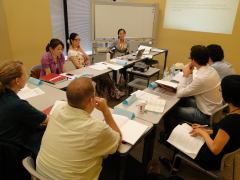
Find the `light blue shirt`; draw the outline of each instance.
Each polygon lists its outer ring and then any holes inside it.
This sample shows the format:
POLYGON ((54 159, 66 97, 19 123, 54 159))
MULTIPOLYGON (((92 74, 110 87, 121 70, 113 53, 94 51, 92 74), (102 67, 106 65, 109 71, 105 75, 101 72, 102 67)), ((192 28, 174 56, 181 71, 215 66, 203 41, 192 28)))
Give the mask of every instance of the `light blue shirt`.
POLYGON ((223 60, 224 61, 219 61, 215 62, 211 65, 218 73, 220 77, 220 79, 222 79, 227 76, 230 75, 235 74, 235 72, 231 64, 223 60))

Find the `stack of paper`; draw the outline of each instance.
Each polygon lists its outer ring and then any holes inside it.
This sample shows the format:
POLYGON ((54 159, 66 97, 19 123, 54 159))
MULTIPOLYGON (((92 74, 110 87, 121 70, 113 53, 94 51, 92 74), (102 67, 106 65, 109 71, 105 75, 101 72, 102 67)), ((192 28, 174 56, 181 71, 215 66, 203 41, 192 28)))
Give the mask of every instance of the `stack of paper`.
POLYGON ((38 96, 44 94, 45 92, 41 90, 41 89, 37 87, 37 88, 32 89, 26 86, 24 88, 19 91, 17 95, 20 97, 18 98, 24 99, 24 100, 29 98, 38 96))
POLYGON ((134 145, 140 137, 144 134, 148 127, 145 125, 140 123, 133 120, 131 120, 124 116, 113 114, 113 118, 120 130, 122 134, 122 140, 132 145, 134 145))
POLYGON ((167 141, 181 151, 193 159, 195 159, 199 151, 204 143, 204 139, 203 138, 198 136, 196 137, 191 136, 190 131, 191 133, 192 128, 191 126, 185 123, 184 124, 176 126, 172 132, 170 136, 167 141))
POLYGON ((165 80, 159 80, 155 81, 157 84, 165 86, 170 88, 177 89, 178 85, 177 83, 172 82, 165 80))

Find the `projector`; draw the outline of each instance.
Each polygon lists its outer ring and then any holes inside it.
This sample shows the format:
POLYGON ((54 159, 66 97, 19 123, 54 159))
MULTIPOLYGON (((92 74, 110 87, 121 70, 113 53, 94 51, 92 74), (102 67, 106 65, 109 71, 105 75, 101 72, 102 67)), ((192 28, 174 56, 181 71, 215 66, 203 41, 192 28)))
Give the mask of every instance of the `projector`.
POLYGON ((135 71, 145 72, 149 69, 149 65, 144 64, 146 63, 140 62, 138 62, 134 64, 133 69, 135 71))

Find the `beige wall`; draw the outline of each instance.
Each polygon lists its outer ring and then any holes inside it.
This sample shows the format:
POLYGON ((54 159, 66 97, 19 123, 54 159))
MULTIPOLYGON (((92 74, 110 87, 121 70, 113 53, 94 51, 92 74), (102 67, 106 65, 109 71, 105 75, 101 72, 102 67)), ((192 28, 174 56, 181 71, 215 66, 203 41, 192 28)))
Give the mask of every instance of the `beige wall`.
MULTIPOLYGON (((33 0, 24 0, 20 1, 16 0, 3 0, 3 6, 7 23, 7 27, 2 29, 2 23, 1 25, 0 38, 5 36, 4 42, 7 45, 0 49, 7 53, 4 56, 8 57, 12 55, 13 58, 20 59, 24 61, 28 68, 35 64, 39 63, 42 54, 46 44, 51 37, 51 29, 50 6, 49 0, 41 0, 37 1, 33 0), (10 44, 8 43, 7 34, 7 29, 9 34, 10 44)), ((132 2, 159 3, 159 21, 157 34, 157 46, 167 48, 169 49, 168 66, 175 62, 181 62, 179 61, 187 62, 188 60, 190 47, 195 44, 202 44, 206 45, 212 43, 216 43, 221 44, 225 51, 225 56, 228 61, 233 64, 238 73, 240 72, 239 48, 240 30, 240 7, 238 10, 236 21, 232 35, 228 35, 196 32, 164 29, 162 28, 165 2, 165 0, 121 0, 123 1, 132 2)), ((4 16, 0 16, 0 24, 4 20, 4 16)), ((158 59, 161 61, 164 57, 159 55, 158 59)), ((0 3, 0 15, 2 12, 0 3)))
POLYGON ((4 60, 10 59, 12 57, 11 50, 10 42, 9 37, 7 24, 6 19, 5 12, 4 10, 2 1, 0 1, 0 62, 4 60))
POLYGON ((6 18, 10 42, 11 46, 12 58, 22 60, 25 64, 28 69, 35 64, 39 64, 41 55, 43 54, 46 45, 51 37, 51 29, 50 8, 50 4, 49 0, 2 0, 6 18))
MULTIPOLYGON (((175 62, 187 62, 189 55, 189 51, 192 45, 200 44, 207 45, 211 43, 215 43, 219 44, 224 48, 225 54, 225 58, 232 64, 239 74, 240 72, 240 15, 240 8, 238 8, 237 16, 235 22, 235 24, 232 35, 217 34, 211 33, 207 33, 188 31, 176 30, 164 29, 163 26, 164 9, 165 5, 165 0, 128 0, 132 2, 155 3, 159 3, 159 24, 157 34, 157 47, 168 48, 169 50, 168 62, 168 66, 175 62)), ((162 60, 162 57, 157 57, 161 60, 162 60)))

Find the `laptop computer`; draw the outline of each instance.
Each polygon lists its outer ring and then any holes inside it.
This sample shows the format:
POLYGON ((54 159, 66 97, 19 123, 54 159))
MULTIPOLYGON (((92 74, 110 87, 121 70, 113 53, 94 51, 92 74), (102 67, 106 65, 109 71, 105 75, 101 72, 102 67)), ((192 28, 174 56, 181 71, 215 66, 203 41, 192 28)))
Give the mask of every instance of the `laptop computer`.
POLYGON ((129 56, 128 55, 128 60, 137 60, 141 58, 145 50, 146 49, 142 49, 138 51, 137 54, 133 54, 129 56))

